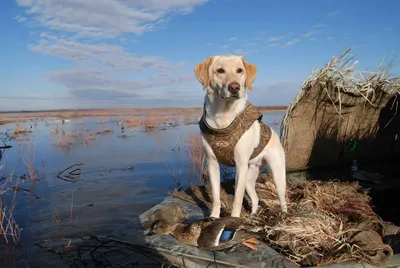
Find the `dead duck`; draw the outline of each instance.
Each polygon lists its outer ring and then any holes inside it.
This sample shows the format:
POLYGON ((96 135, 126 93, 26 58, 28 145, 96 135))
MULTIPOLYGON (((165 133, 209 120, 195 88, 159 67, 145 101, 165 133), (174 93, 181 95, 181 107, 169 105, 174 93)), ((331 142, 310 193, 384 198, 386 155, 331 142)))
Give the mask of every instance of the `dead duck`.
POLYGON ((187 225, 180 223, 173 224, 164 222, 163 220, 157 220, 152 225, 149 235, 165 234, 169 234, 182 243, 200 247, 201 248, 212 250, 220 250, 229 248, 238 244, 242 244, 256 251, 257 247, 253 244, 258 244, 257 238, 262 234, 258 232, 263 228, 245 223, 241 218, 233 217, 225 217, 216 219, 210 218, 199 220, 187 225))

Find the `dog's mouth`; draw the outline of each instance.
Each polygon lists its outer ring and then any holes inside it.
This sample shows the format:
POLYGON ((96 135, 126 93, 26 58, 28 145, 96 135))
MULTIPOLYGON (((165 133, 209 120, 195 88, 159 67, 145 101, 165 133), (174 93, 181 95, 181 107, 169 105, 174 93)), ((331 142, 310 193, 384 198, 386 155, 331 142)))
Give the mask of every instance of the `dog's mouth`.
POLYGON ((240 98, 239 94, 232 94, 229 96, 221 96, 221 98, 225 100, 238 99, 240 98))

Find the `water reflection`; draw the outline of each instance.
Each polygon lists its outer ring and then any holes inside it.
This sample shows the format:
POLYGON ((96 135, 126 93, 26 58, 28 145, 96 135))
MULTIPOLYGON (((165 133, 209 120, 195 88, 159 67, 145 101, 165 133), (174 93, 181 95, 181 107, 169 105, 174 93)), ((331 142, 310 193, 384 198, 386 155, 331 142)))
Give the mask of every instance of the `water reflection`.
MULTIPOLYGON (((198 182, 188 162, 188 155, 185 149, 185 141, 188 136, 199 131, 198 126, 193 124, 175 126, 170 124, 159 130, 147 132, 140 127, 122 126, 124 117, 113 118, 88 118, 72 119, 63 125, 53 120, 28 121, 18 124, 9 124, 0 126, 0 131, 5 142, 14 147, 2 151, 0 178, 5 178, 0 183, 4 189, 11 185, 17 185, 27 191, 9 191, 3 195, 3 202, 11 202, 14 196, 18 202, 14 212, 15 219, 23 229, 20 242, 27 248, 35 241, 47 237, 58 237, 72 235, 86 231, 106 234, 125 224, 165 198, 169 192, 178 186, 186 187, 191 183, 198 182), (63 169, 81 162, 79 180, 64 180, 57 177, 63 169), (13 136, 7 135, 18 128, 31 130, 24 135, 13 136)), ((262 121, 268 124, 281 121, 284 112, 266 112, 262 121)), ((279 132, 279 125, 271 124, 272 128, 279 132)))

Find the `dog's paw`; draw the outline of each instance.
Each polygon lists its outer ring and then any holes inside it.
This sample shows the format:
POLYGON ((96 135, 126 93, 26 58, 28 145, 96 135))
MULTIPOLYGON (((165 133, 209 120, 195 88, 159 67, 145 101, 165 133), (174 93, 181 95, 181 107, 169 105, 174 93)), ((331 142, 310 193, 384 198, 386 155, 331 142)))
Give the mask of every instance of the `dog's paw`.
POLYGON ((281 207, 281 211, 283 214, 287 213, 288 210, 286 205, 285 205, 281 207))

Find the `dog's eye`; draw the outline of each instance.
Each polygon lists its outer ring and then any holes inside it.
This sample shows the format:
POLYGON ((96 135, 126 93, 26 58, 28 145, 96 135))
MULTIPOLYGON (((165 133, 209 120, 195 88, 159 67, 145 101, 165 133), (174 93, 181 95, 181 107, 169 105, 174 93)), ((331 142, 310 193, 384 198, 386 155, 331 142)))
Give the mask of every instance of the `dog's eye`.
POLYGON ((243 69, 242 68, 238 68, 237 71, 237 73, 242 73, 243 71, 243 69))
POLYGON ((218 70, 217 68, 217 72, 221 74, 225 73, 225 70, 223 68, 219 68, 218 70))

